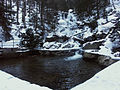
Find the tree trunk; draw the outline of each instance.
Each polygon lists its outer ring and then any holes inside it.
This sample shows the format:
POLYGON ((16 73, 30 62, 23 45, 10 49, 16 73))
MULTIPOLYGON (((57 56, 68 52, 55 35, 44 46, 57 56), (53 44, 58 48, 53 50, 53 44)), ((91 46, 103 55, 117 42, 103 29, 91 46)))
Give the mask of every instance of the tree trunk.
POLYGON ((99 19, 99 0, 96 1, 97 5, 97 19, 99 19))
POLYGON ((36 31, 38 26, 38 22, 37 11, 37 3, 35 3, 36 5, 35 6, 36 10, 35 21, 35 31, 36 31))
POLYGON ((19 0, 17 0, 16 4, 17 2, 17 26, 19 23, 19 0))
POLYGON ((112 5, 115 10, 116 8, 114 4, 114 1, 112 0, 112 5))
POLYGON ((25 18, 26 14, 26 0, 23 0, 23 4, 22 13, 22 21, 24 25, 24 28, 26 28, 26 22, 25 18))

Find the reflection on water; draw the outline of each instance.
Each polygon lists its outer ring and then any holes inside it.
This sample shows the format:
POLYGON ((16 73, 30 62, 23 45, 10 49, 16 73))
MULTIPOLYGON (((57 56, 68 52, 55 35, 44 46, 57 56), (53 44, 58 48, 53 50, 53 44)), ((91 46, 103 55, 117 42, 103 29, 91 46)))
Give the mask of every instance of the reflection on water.
POLYGON ((11 74, 24 80, 26 80, 32 83, 35 83, 42 86, 46 86, 55 90, 68 90, 73 87, 83 82, 91 77, 96 73, 101 70, 101 67, 95 63, 86 62, 80 58, 75 60, 69 60, 67 61, 64 59, 68 57, 48 57, 34 56, 36 57, 31 57, 18 59, 6 60, 1 60, 0 66, 0 70, 6 71, 7 72, 11 74))

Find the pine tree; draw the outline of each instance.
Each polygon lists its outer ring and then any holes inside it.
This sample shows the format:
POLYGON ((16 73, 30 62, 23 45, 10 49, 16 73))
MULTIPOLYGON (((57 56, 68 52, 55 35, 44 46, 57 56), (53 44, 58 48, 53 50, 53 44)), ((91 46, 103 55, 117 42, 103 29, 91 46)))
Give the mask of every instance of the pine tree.
POLYGON ((0 26, 2 26, 3 31, 4 29, 3 33, 5 37, 5 40, 10 40, 11 34, 8 32, 12 29, 9 27, 10 23, 8 19, 8 16, 4 13, 9 12, 6 7, 4 3, 4 0, 2 1, 0 1, 0 26))
POLYGON ((21 44, 22 47, 26 47, 27 49, 34 50, 36 48, 41 46, 41 45, 40 41, 41 43, 40 39, 41 41, 41 36, 35 33, 35 30, 34 30, 30 28, 28 28, 27 30, 26 28, 26 33, 24 33, 20 36, 22 37, 21 44))

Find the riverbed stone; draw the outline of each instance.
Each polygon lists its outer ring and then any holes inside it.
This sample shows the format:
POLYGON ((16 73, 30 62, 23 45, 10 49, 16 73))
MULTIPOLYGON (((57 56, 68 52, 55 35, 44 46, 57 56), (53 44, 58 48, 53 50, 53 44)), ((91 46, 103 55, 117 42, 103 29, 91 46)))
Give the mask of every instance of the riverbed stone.
POLYGON ((90 53, 84 51, 83 53, 83 57, 86 59, 97 59, 97 56, 99 55, 90 53))
POLYGON ((97 41, 90 43, 92 42, 89 42, 83 45, 83 48, 84 50, 89 49, 99 49, 99 45, 100 46, 103 44, 104 40, 100 40, 102 41, 97 41))
POLYGON ((113 60, 110 56, 102 55, 92 52, 88 52, 84 51, 83 56, 84 58, 83 59, 87 61, 96 62, 101 65, 104 66, 108 66, 116 62, 118 60, 113 60))
POLYGON ((102 55, 103 56, 99 56, 98 59, 99 64, 103 65, 104 66, 108 66, 114 63, 115 62, 117 61, 113 60, 112 59, 112 58, 108 56, 102 55))

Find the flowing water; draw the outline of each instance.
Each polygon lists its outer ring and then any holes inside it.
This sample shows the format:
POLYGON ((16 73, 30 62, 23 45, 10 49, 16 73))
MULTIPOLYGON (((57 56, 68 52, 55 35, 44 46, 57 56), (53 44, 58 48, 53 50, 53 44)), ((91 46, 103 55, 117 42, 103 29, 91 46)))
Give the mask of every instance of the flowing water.
POLYGON ((74 58, 70 59, 69 57, 63 57, 53 56, 53 57, 48 56, 42 57, 44 56, 33 56, 35 57, 17 58, 19 59, 1 60, 0 63, 0 70, 2 70, 11 74, 21 79, 26 80, 32 83, 35 83, 41 86, 46 86, 54 90, 68 90, 81 83, 92 77, 93 75, 102 69, 98 64, 90 62, 85 62, 87 61, 82 60, 82 58, 74 58))

